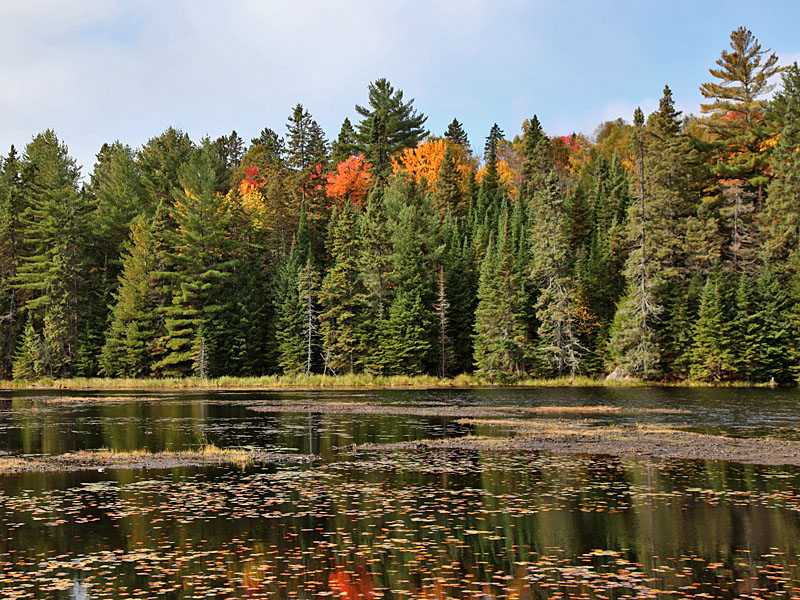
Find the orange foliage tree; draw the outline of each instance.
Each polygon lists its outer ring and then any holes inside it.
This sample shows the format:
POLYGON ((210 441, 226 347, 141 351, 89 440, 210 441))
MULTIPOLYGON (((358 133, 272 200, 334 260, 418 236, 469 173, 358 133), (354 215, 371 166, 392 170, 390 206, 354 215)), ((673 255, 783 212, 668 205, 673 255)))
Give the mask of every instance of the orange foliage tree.
POLYGON ((372 184, 372 176, 370 170, 371 164, 361 155, 354 155, 336 165, 336 170, 326 176, 326 194, 332 205, 341 207, 349 200, 357 208, 362 208, 365 203, 366 196, 372 184))

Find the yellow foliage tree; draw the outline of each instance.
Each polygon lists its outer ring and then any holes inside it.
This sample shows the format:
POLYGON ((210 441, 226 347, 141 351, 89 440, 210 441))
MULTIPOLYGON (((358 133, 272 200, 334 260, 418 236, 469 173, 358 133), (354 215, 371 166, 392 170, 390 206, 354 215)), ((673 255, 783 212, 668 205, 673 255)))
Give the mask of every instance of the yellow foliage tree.
POLYGON ((434 192, 448 144, 451 146, 451 152, 458 158, 458 169, 466 188, 466 183, 471 168, 463 160, 463 150, 457 145, 442 139, 428 139, 418 143, 417 147, 404 149, 397 157, 392 159, 393 173, 404 172, 411 176, 418 184, 424 179, 426 183, 426 189, 430 192, 434 192))

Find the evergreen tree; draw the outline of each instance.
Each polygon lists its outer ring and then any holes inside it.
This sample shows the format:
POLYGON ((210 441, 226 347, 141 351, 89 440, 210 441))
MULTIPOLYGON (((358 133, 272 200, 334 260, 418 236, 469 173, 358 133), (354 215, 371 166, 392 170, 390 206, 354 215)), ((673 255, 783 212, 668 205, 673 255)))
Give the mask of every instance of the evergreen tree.
POLYGON ((259 146, 263 153, 267 164, 274 165, 279 165, 283 164, 286 149, 284 139, 278 135, 275 131, 268 127, 265 127, 257 138, 253 138, 250 143, 254 146, 259 146))
POLYGON ((478 304, 475 312, 474 341, 475 367, 481 376, 491 380, 505 381, 526 375, 526 363, 531 352, 530 341, 520 314, 519 299, 521 283, 513 267, 512 255, 509 247, 508 220, 505 215, 497 234, 491 237, 481 268, 477 292, 478 304))
POLYGON ((783 75, 783 87, 776 101, 781 107, 780 118, 783 124, 771 161, 774 176, 767 189, 767 197, 761 221, 764 232, 764 247, 765 259, 773 264, 787 261, 790 256, 800 245, 800 164, 800 154, 797 150, 800 145, 800 69, 795 62, 783 75))
MULTIPOLYGON (((742 331, 744 335, 740 340, 741 359, 739 368, 741 376, 749 380, 765 382, 772 380, 781 383, 793 381, 798 355, 790 314, 791 301, 786 289, 773 269, 766 265, 761 271, 754 287, 755 292, 747 307, 748 311, 744 312, 742 307, 737 306, 737 322, 744 315, 742 331)), ((749 282, 743 282, 749 293, 749 282)))
POLYGON ((362 118, 357 127, 357 138, 361 152, 372 165, 376 175, 381 179, 386 177, 390 168, 390 157, 403 149, 416 146, 419 141, 426 137, 430 132, 424 128, 427 117, 413 108, 413 99, 407 102, 403 102, 403 92, 395 89, 384 77, 369 84, 367 107, 356 105, 355 110, 362 118))
POLYGON ((660 352, 653 329, 654 322, 662 310, 654 293, 656 282, 654 271, 654 261, 650 236, 652 232, 652 215, 647 188, 649 162, 646 162, 644 119, 641 109, 637 108, 634 117, 634 144, 636 159, 636 202, 632 205, 629 223, 631 237, 636 246, 629 256, 626 266, 627 291, 617 308, 609 339, 609 352, 614 370, 621 376, 647 379, 658 375, 660 352))
POLYGON ((719 381, 729 378, 736 369, 736 358, 730 346, 730 333, 731 325, 727 317, 724 297, 719 270, 708 277, 701 296, 699 310, 693 333, 693 343, 690 355, 690 374, 692 379, 706 381, 719 381))
POLYGON ((444 233, 445 247, 443 255, 445 281, 444 286, 449 305, 447 338, 451 339, 453 348, 452 371, 458 373, 471 371, 473 366, 473 338, 472 333, 474 329, 475 311, 477 304, 477 282, 470 249, 471 245, 468 236, 461 234, 452 219, 448 217, 445 222, 444 233))
POLYGON ((575 284, 568 267, 569 257, 568 233, 564 226, 564 196, 558 185, 558 177, 554 169, 547 174, 543 187, 535 192, 531 200, 531 234, 530 243, 532 259, 531 268, 532 277, 537 289, 536 316, 539 322, 538 335, 538 352, 549 371, 561 375, 569 373, 572 378, 578 373, 586 348, 581 344, 578 320, 578 305, 575 284))
POLYGON ((17 346, 17 338, 20 333, 20 299, 14 283, 20 261, 21 245, 24 237, 23 224, 21 218, 23 211, 23 197, 21 191, 20 165, 15 148, 12 144, 8 156, 0 164, 0 378, 7 378, 11 376, 12 362, 17 346))
POLYGON ((225 192, 231 187, 232 183, 233 170, 239 165, 244 155, 245 149, 245 145, 244 141, 234 129, 231 134, 218 137, 214 142, 222 164, 221 172, 216 175, 221 187, 218 191, 225 192))
POLYGON ((450 372, 450 367, 453 361, 454 354, 452 340, 449 334, 449 313, 450 305, 445 283, 444 267, 440 265, 436 280, 436 301, 434 305, 434 311, 436 323, 438 327, 438 346, 439 364, 438 373, 440 377, 447 377, 450 372))
POLYGON ((152 219, 144 215, 135 220, 131 227, 129 249, 123 260, 123 265, 111 313, 110 323, 99 358, 102 374, 113 377, 141 377, 153 374, 152 366, 159 354, 155 344, 156 340, 164 334, 160 309, 166 305, 168 299, 165 293, 164 266, 163 262, 166 249, 165 232, 167 225, 166 211, 161 205, 152 219))
POLYGON ((194 150, 194 146, 188 135, 177 129, 170 127, 160 135, 149 140, 136 154, 136 159, 141 172, 142 180, 147 196, 147 206, 154 207, 161 203, 168 205, 172 202, 173 189, 178 186, 178 174, 180 166, 187 161, 194 150))
POLYGON ((317 300, 318 292, 317 273, 312 260, 308 238, 308 227, 303 213, 299 230, 297 243, 281 267, 276 285, 278 292, 276 298, 277 325, 276 329, 279 357, 279 365, 285 374, 310 374, 316 365, 316 349, 318 345, 318 315, 317 300))
POLYGON ((349 373, 355 370, 359 347, 358 330, 359 322, 364 310, 364 294, 360 279, 359 266, 358 213, 351 203, 347 202, 339 212, 334 212, 329 226, 328 251, 331 258, 331 265, 322 283, 319 297, 322 311, 319 316, 321 337, 323 342, 325 372, 337 374, 349 373))
POLYGON ((360 320, 358 333, 359 341, 359 367, 368 372, 384 373, 385 365, 381 336, 384 333, 393 291, 394 249, 392 242, 392 233, 384 200, 386 188, 375 186, 370 194, 364 215, 360 220, 359 234, 361 247, 358 264, 361 280, 365 293, 367 316, 360 320))
POLYGON ((768 50, 762 50, 758 40, 743 26, 731 32, 731 51, 723 50, 721 57, 716 62, 719 68, 713 68, 708 71, 717 81, 702 84, 699 91, 711 102, 701 105, 702 112, 709 115, 707 124, 720 140, 720 151, 712 171, 721 179, 741 179, 745 181, 745 191, 757 190, 758 195, 767 181, 764 172, 766 165, 764 156, 759 147, 764 141, 765 132, 760 124, 763 116, 763 101, 758 98, 767 95, 775 87, 769 80, 784 69, 777 65, 778 56, 768 50))
POLYGON ((82 251, 86 237, 87 208, 84 195, 76 191, 79 171, 66 146, 61 144, 53 131, 49 130, 36 136, 26 148, 23 160, 21 181, 22 191, 28 202, 22 217, 25 230, 24 247, 15 282, 17 289, 27 297, 24 308, 33 315, 35 325, 41 324, 44 343, 43 355, 45 372, 49 375, 65 376, 71 373, 78 350, 78 332, 84 255, 82 251))
POLYGON ((171 251, 167 255, 172 296, 171 304, 164 308, 166 333, 163 341, 168 353, 154 366, 157 371, 166 375, 185 375, 191 372, 195 364, 196 345, 201 327, 209 374, 216 374, 226 358, 220 350, 225 332, 223 320, 231 299, 225 288, 237 263, 236 253, 240 244, 229 235, 232 216, 228 199, 215 192, 217 186, 216 173, 221 160, 213 144, 207 138, 178 173, 182 192, 176 190, 173 211, 176 229, 170 236, 171 251))
POLYGON ((459 172, 457 159, 448 144, 445 151, 435 187, 434 198, 434 207, 437 214, 442 218, 449 214, 458 221, 462 220, 466 215, 466 200, 461 176, 459 172))
POLYGON ((356 133, 349 119, 345 118, 342 124, 338 137, 331 145, 331 161, 334 165, 345 160, 354 155, 359 154, 361 150, 358 144, 356 133))
POLYGON ((395 274, 395 295, 390 307, 385 328, 385 335, 381 336, 383 361, 387 372, 391 374, 421 375, 430 361, 433 350, 431 333, 434 325, 432 283, 426 270, 423 255, 422 242, 411 218, 404 229, 401 239, 396 242, 397 252, 395 274))
POLYGON ((464 154, 468 156, 470 152, 470 146, 467 134, 464 130, 462 125, 455 117, 452 122, 448 126, 444 134, 445 138, 461 148, 463 150, 464 154))
POLYGON ((40 377, 45 374, 45 369, 43 351, 43 345, 41 337, 35 330, 32 320, 28 318, 21 337, 19 347, 14 357, 13 366, 13 378, 19 380, 31 380, 40 377))

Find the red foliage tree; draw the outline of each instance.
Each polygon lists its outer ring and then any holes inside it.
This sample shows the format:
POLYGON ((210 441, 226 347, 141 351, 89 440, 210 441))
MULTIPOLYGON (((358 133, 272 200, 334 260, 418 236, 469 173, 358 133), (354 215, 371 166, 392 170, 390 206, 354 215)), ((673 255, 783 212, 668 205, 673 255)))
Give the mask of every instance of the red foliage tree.
POLYGON ((372 184, 372 176, 370 172, 370 163, 361 155, 355 155, 337 164, 336 170, 325 177, 327 183, 326 194, 333 206, 342 207, 348 199, 357 208, 362 208, 365 203, 366 196, 372 184))

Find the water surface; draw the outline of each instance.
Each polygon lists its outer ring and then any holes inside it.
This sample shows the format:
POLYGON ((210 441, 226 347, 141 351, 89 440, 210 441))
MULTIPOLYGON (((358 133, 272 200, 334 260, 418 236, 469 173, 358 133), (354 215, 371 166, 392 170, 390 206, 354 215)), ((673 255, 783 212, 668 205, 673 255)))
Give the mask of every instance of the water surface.
POLYGON ((0 476, 0 589, 6 598, 423 598, 676 597, 800 597, 800 471, 794 467, 765 467, 717 461, 664 461, 556 454, 453 451, 352 451, 355 445, 474 434, 451 418, 398 415, 319 414, 313 407, 334 400, 417 406, 560 406, 603 405, 686 410, 688 414, 625 413, 600 416, 600 422, 646 422, 684 425, 697 430, 741 436, 766 435, 797 439, 800 417, 796 390, 629 388, 542 388, 538 389, 433 391, 168 393, 153 401, 153 394, 130 394, 115 402, 69 403, 48 401, 53 392, 13 392, 0 396, 0 452, 16 455, 59 454, 81 449, 184 450, 208 444, 317 455, 316 462, 240 469, 224 467, 34 473, 0 476), (247 407, 258 402, 291 404, 297 413, 259 413, 247 407))

